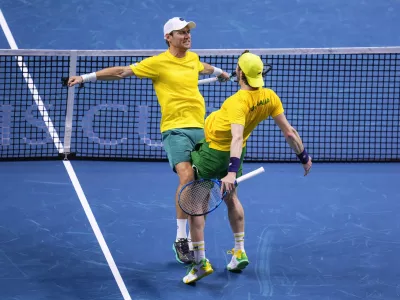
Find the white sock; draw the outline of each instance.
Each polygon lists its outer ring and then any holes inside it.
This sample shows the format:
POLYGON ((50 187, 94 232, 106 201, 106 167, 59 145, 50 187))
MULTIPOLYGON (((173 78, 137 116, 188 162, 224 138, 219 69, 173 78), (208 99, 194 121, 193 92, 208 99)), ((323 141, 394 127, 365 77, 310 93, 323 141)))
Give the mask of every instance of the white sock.
POLYGON ((240 250, 244 251, 244 232, 240 232, 238 233, 234 233, 235 245, 235 250, 240 250))
POLYGON ((195 263, 198 264, 203 259, 205 259, 205 245, 204 241, 199 241, 201 242, 193 242, 193 247, 195 263))
POLYGON ((193 251, 193 244, 191 240, 191 236, 190 229, 188 235, 189 246, 189 250, 192 251, 193 251))
POLYGON ((186 229, 187 223, 187 219, 177 219, 177 230, 176 241, 181 238, 187 238, 186 229))

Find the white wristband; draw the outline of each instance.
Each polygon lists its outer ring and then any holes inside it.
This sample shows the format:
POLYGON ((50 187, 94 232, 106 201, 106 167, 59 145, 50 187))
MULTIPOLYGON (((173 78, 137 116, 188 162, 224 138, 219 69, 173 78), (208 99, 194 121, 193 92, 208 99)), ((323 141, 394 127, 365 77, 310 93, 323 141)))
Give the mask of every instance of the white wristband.
POLYGON ((212 75, 219 76, 223 73, 222 69, 218 68, 214 66, 213 65, 214 70, 212 74, 212 75))
POLYGON ((81 75, 81 76, 83 80, 82 82, 84 83, 87 82, 95 82, 97 79, 96 72, 91 72, 93 73, 87 74, 81 75))

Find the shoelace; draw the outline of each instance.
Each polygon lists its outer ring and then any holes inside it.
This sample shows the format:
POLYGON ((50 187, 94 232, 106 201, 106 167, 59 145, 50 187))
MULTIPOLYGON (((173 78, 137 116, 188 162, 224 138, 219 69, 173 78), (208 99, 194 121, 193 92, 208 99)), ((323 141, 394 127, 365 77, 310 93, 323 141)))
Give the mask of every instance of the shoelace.
POLYGON ((195 266, 206 267, 208 261, 207 260, 203 260, 198 264, 197 264, 194 262, 190 265, 187 267, 187 273, 185 274, 189 274, 191 270, 193 270, 195 266))
POLYGON ((242 256, 243 251, 241 250, 237 250, 236 253, 234 248, 231 248, 233 249, 227 251, 227 254, 229 254, 233 255, 237 258, 241 258, 242 256))
POLYGON ((234 255, 235 251, 235 250, 233 247, 232 249, 227 251, 227 255, 228 254, 234 255))

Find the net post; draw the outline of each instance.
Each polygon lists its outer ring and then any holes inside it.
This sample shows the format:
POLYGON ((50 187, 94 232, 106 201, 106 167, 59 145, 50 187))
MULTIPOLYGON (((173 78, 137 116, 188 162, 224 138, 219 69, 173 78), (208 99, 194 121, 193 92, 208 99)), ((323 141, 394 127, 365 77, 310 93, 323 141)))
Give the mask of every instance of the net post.
MULTIPOLYGON (((71 151, 72 124, 73 120, 74 99, 75 93, 75 86, 71 87, 68 87, 67 107, 66 114, 65 124, 64 143, 64 159, 68 159, 67 158, 71 151)), ((71 50, 70 54, 69 77, 76 75, 77 61, 77 51, 71 50)))

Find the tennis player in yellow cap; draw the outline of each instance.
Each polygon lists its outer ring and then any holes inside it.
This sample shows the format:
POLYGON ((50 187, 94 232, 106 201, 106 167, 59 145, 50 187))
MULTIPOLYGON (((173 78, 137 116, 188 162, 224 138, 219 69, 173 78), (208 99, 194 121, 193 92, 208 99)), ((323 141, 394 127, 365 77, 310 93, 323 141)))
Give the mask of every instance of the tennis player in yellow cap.
MULTIPOLYGON (((264 64, 259 56, 246 51, 239 57, 236 69, 240 90, 224 101, 220 109, 209 115, 205 122, 205 138, 196 145, 192 155, 192 162, 198 178, 211 179, 222 179, 222 190, 229 191, 224 200, 228 208, 228 215, 235 242, 234 248, 228 252, 232 257, 226 268, 230 271, 238 271, 244 269, 249 263, 244 246, 244 210, 238 198, 235 186, 235 179, 242 175, 242 164, 246 149, 246 143, 251 133, 259 123, 271 116, 281 130, 287 142, 297 155, 304 169, 304 175, 308 174, 312 165, 311 157, 307 153, 300 137, 296 130, 292 127, 286 118, 281 100, 273 90, 264 88, 264 80, 262 75, 264 64)), ((183 280, 184 283, 192 283, 214 272, 205 254, 204 231, 205 221, 203 216, 190 216, 189 221, 194 253, 194 262, 183 280)))

